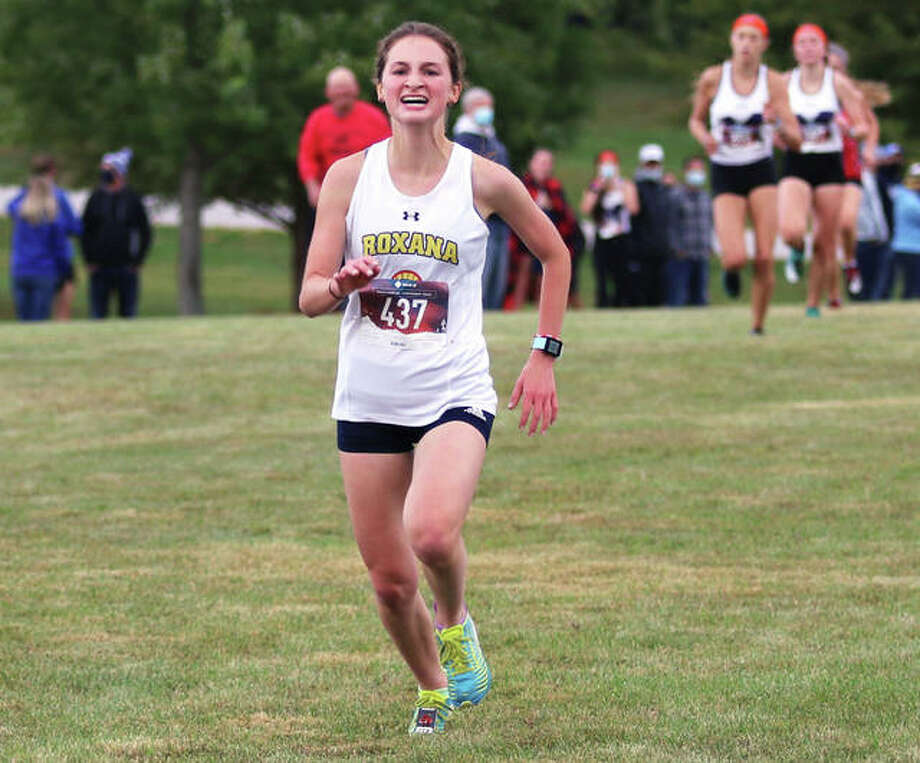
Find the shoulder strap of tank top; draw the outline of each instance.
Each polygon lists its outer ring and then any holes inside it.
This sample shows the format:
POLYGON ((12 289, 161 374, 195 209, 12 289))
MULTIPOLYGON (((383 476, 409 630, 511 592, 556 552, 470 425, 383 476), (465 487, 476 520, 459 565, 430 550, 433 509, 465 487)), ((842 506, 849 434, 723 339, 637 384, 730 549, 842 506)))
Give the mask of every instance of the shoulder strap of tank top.
POLYGON ((722 89, 727 87, 729 91, 733 91, 733 88, 731 80, 732 74, 732 67, 730 59, 723 62, 718 91, 721 91, 722 89))
POLYGON ((825 64, 825 70, 823 87, 826 87, 838 110, 841 109, 840 101, 836 90, 834 78, 834 70, 829 66, 825 64))

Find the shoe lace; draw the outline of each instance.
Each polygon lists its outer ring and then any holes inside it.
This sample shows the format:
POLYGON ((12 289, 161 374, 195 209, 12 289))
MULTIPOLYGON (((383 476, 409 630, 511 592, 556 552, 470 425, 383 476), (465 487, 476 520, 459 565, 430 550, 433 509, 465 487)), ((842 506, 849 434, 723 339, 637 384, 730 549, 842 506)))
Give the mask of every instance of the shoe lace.
POLYGON ((419 708, 433 708, 444 709, 447 705, 445 700, 440 692, 433 690, 419 690, 416 706, 419 708))
POLYGON ((465 671, 469 669, 469 660, 465 644, 469 640, 462 635, 456 638, 448 638, 443 640, 441 647, 441 659, 445 664, 449 663, 456 669, 461 672, 465 671))

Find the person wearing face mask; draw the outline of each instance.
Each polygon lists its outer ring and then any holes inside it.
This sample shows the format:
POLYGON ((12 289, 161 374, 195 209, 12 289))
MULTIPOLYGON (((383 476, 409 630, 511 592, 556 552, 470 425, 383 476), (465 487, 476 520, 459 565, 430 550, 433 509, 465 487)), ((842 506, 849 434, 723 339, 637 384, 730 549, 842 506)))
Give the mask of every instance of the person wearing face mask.
POLYGON ((891 242, 894 258, 895 280, 899 271, 903 274, 902 299, 920 299, 920 162, 915 162, 908 167, 903 183, 891 186, 888 192, 893 203, 894 221, 894 234, 891 242))
POLYGON ((632 307, 641 304, 641 294, 638 265, 633 261, 630 232, 631 228, 631 215, 637 214, 640 209, 639 197, 634 183, 620 175, 618 155, 613 151, 605 150, 597 155, 595 177, 583 195, 580 206, 581 213, 592 221, 595 231, 593 254, 596 288, 596 306, 600 308, 607 307, 632 307))
MULTIPOLYGON (((510 161, 507 148, 497 137, 494 125, 494 99, 489 91, 481 87, 472 87, 463 94, 461 101, 463 112, 456 121, 453 128, 454 141, 480 155, 510 169, 510 161)), ((487 222, 489 229, 486 260, 482 283, 483 307, 487 309, 502 309, 509 284, 509 230, 507 225, 498 215, 492 215, 487 222)))
POLYGON ((82 251, 89 274, 90 315, 98 320, 107 317, 112 294, 117 293, 120 317, 136 317, 140 284, 140 271, 152 240, 152 232, 141 196, 127 184, 127 174, 132 155, 130 147, 103 156, 100 166, 100 184, 89 197, 83 214, 82 251))
POLYGON ((668 262, 667 280, 668 284, 667 304, 672 307, 679 307, 688 305, 701 306, 708 304, 708 290, 709 258, 711 253, 713 232, 711 196, 706 188, 707 175, 705 158, 699 156, 692 156, 684 161, 684 184, 676 186, 672 191, 668 231, 672 255, 668 262))
POLYGON ((663 172, 664 151, 659 144, 646 144, 641 147, 638 155, 639 165, 634 176, 639 197, 640 210, 632 219, 632 233, 634 253, 640 268, 642 289, 641 305, 658 306, 664 304, 667 291, 666 265, 670 257, 670 248, 667 231, 670 202, 670 188, 663 183, 663 172))

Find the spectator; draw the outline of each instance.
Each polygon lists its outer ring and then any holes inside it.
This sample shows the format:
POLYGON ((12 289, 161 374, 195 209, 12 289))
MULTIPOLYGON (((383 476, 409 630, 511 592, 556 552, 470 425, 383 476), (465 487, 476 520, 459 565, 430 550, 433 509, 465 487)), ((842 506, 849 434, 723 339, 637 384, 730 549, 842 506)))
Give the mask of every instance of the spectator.
POLYGON ((664 154, 662 147, 657 144, 645 144, 639 150, 639 167, 634 175, 639 199, 639 211, 632 218, 632 233, 635 256, 639 265, 641 277, 641 304, 652 306, 664 304, 666 292, 666 264, 669 258, 668 226, 670 195, 670 189, 662 182, 664 154))
POLYGON ((620 175, 618 155, 613 151, 604 150, 596 158, 595 177, 583 195, 580 207, 582 214, 591 219, 595 230, 593 252, 596 286, 596 307, 629 307, 641 304, 641 288, 639 267, 632 254, 631 227, 631 216, 640 212, 639 199, 635 184, 620 175))
POLYGON ((891 245, 894 255, 895 280, 899 270, 903 275, 902 299, 920 299, 920 162, 915 162, 908 167, 903 185, 894 185, 889 190, 894 209, 894 233, 891 245))
POLYGON ((702 156, 691 156, 684 162, 684 184, 673 189, 670 207, 669 244, 671 255, 667 265, 667 305, 674 307, 689 305, 700 306, 708 304, 708 286, 709 264, 713 231, 711 196, 706 188, 706 162, 702 156))
POLYGON ((62 191, 54 185, 55 166, 52 157, 38 154, 32 161, 29 182, 8 205, 7 210, 13 222, 11 249, 11 280, 17 317, 24 321, 46 320, 51 317, 52 305, 56 288, 73 271, 71 246, 67 236, 79 234, 80 225, 62 191))
POLYGON ((344 67, 336 67, 329 72, 326 79, 325 92, 328 103, 314 110, 306 120, 300 138, 297 163, 300 175, 305 185, 310 205, 315 209, 321 185, 327 171, 336 160, 357 152, 390 135, 390 125, 386 116, 379 108, 359 99, 359 87, 357 79, 352 71, 344 67))
POLYGON ((891 265, 890 230, 884 211, 881 192, 875 172, 864 166, 861 173, 861 196, 857 220, 857 237, 856 258, 860 275, 860 290, 851 296, 860 300, 877 300, 881 299, 891 265))
MULTIPOLYGON (((569 289, 569 307, 581 307, 577 288, 577 265, 584 248, 584 239, 574 214, 567 202, 560 181, 553 176, 554 156, 548 149, 540 148, 534 152, 522 180, 535 202, 552 221, 566 245, 572 259, 572 276, 569 289)), ((515 308, 539 294, 542 269, 538 260, 532 256, 519 237, 512 233, 510 250, 513 270, 515 271, 514 288, 509 304, 515 308)))
MULTIPOLYGON (((454 140, 459 144, 505 167, 511 168, 507 149, 497 137, 494 127, 494 102, 491 93, 482 87, 473 87, 465 92, 461 101, 463 113, 457 120, 453 128, 454 140)), ((508 286, 509 255, 509 230, 505 222, 496 215, 492 215, 487 222, 489 229, 486 259, 482 282, 483 304, 484 309, 501 309, 508 286)))
POLYGON ((390 125, 387 117, 380 109, 358 98, 360 92, 357 78, 349 68, 335 67, 327 75, 324 92, 328 103, 315 109, 306 120, 300 136, 297 161, 299 174, 305 187, 309 204, 307 215, 306 245, 300 255, 296 282, 299 286, 315 219, 315 210, 322 182, 330 166, 339 159, 362 150, 390 135, 390 125))
POLYGON ((119 316, 127 318, 136 316, 140 289, 140 272, 152 240, 151 228, 141 196, 127 184, 127 174, 132 155, 130 147, 103 155, 100 167, 100 185, 90 196, 83 214, 82 251, 89 273, 90 316, 97 319, 107 318, 111 294, 118 294, 119 316))
MULTIPOLYGON (((876 155, 876 179, 883 210, 888 227, 890 237, 894 237, 894 210, 890 189, 901 182, 904 172, 904 158, 901 146, 896 143, 888 143, 878 147, 876 155)), ((888 253, 878 277, 879 283, 876 290, 879 299, 884 300, 890 299, 892 294, 894 273, 893 261, 894 257, 889 246, 888 253)))

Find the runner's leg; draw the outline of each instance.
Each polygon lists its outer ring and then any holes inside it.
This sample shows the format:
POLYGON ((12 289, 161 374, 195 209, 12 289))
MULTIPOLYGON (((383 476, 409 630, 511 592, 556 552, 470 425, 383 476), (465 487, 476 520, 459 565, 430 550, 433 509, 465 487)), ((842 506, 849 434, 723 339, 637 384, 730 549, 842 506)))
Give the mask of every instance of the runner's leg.
POLYGON ((371 579, 381 620, 422 689, 435 689, 447 686, 447 679, 440 665, 431 616, 418 589, 418 571, 415 557, 409 544, 403 518, 404 507, 412 473, 412 457, 411 453, 385 454, 340 452, 340 460, 355 538, 371 579))
POLYGON ((755 234, 755 246, 754 277, 752 287, 752 328, 762 330, 773 292, 775 283, 773 264, 773 253, 777 232, 777 187, 770 185, 755 188, 749 195, 748 201, 755 234))

